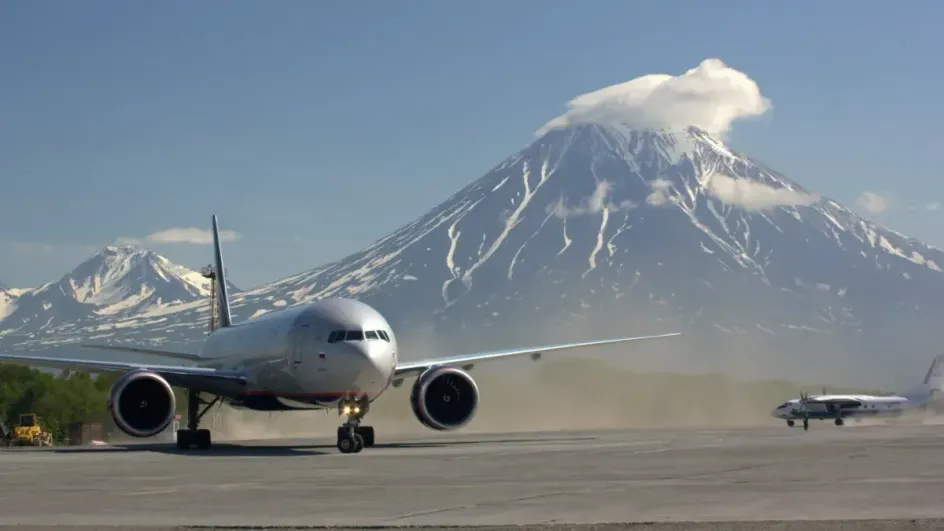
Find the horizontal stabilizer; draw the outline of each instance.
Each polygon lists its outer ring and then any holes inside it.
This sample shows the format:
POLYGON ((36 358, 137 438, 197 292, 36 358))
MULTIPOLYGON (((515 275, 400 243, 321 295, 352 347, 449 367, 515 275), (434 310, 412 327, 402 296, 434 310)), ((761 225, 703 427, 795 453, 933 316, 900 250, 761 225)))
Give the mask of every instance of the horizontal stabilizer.
POLYGON ((82 348, 91 348, 145 354, 192 361, 198 361, 202 359, 199 355, 195 354, 168 351, 130 346, 83 344, 82 348))

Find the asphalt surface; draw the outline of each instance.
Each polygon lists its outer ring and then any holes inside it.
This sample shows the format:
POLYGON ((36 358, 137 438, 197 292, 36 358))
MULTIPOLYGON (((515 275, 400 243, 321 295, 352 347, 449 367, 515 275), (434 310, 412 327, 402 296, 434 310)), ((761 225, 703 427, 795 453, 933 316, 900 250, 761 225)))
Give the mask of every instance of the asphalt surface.
POLYGON ((565 432, 504 435, 444 436, 433 433, 423 439, 387 442, 379 432, 376 446, 358 454, 340 455, 331 441, 263 441, 216 445, 212 450, 183 453, 168 445, 0 451, 0 525, 171 528, 179 526, 527 526, 519 529, 549 529, 564 523, 567 529, 944 529, 944 426, 835 426, 817 421, 808 432, 778 424, 770 428, 718 430, 646 430, 611 432, 565 432))

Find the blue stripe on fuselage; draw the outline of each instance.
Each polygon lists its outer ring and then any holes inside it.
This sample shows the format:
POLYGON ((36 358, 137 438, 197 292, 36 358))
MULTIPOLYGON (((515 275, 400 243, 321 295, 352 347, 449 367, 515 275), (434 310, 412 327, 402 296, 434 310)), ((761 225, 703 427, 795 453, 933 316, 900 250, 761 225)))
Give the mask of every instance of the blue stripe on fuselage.
MULTIPOLYGON (((896 416, 903 413, 899 410, 872 410, 864 409, 860 410, 850 409, 845 409, 840 411, 840 418, 860 417, 881 416, 896 416)), ((812 411, 808 413, 807 418, 812 419, 831 419, 836 418, 836 413, 827 411, 812 411)), ((795 410, 791 412, 791 419, 800 419, 805 418, 801 412, 795 410)))

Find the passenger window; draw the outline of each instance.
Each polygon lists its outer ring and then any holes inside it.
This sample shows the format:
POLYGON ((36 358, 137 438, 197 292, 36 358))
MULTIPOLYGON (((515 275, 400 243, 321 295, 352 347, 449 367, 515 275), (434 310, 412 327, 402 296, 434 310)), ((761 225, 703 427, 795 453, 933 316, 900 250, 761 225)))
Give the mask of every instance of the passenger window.
POLYGON ((350 330, 346 332, 346 336, 345 341, 362 341, 364 338, 364 334, 362 330, 350 330))
POLYGON ((376 331, 366 331, 365 334, 365 338, 368 340, 378 340, 379 338, 376 331))

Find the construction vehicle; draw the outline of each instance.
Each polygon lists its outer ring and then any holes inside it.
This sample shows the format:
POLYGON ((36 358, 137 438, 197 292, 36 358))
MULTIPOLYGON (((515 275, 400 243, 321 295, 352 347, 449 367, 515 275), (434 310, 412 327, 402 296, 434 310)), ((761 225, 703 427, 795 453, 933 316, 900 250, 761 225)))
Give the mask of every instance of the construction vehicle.
POLYGON ((0 432, 7 432, 2 434, 6 442, 7 446, 53 446, 52 434, 42 427, 39 417, 33 413, 27 413, 19 415, 19 422, 12 430, 0 429, 0 432))

